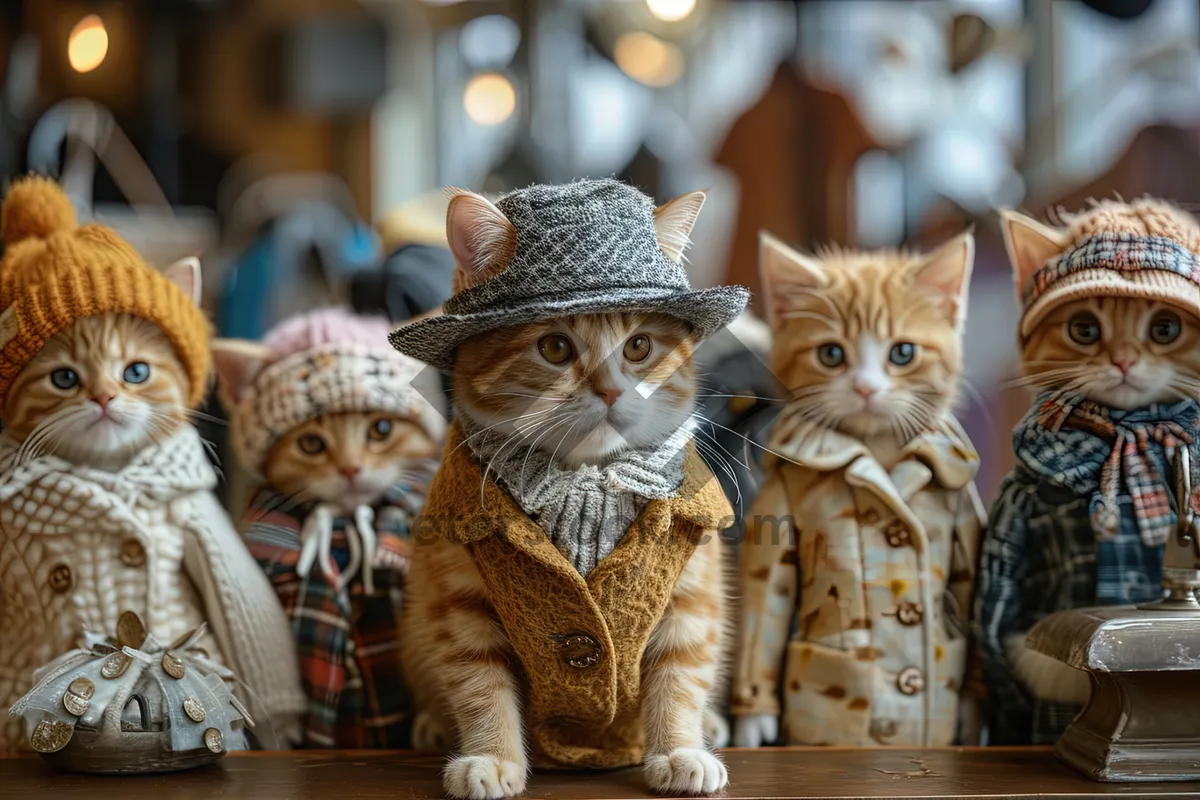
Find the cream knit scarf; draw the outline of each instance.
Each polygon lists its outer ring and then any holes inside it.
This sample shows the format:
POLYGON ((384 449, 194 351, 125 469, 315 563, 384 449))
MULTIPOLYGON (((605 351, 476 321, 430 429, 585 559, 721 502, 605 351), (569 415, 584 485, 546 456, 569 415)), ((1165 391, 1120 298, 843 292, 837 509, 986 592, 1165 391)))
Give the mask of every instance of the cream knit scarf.
POLYGON ((476 427, 464 414, 458 420, 487 477, 495 476, 523 510, 538 524, 585 579, 596 564, 611 552, 650 500, 672 498, 682 484, 685 449, 693 428, 691 419, 653 450, 627 450, 603 467, 589 465, 567 470, 540 450, 514 446, 511 438, 476 427))

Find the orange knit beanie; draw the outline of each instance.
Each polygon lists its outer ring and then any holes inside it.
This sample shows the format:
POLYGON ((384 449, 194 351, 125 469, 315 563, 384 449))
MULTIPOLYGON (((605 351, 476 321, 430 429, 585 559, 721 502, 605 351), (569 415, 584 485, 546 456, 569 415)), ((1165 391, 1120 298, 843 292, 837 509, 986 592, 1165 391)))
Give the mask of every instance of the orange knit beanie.
POLYGON ((59 186, 51 180, 33 176, 14 182, 0 209, 0 233, 5 247, 0 266, 0 374, 0 407, 12 382, 49 339, 81 318, 112 312, 135 315, 156 324, 170 340, 189 377, 189 404, 196 407, 204 398, 210 366, 210 326, 202 312, 184 292, 160 272, 144 262, 137 252, 111 229, 98 225, 78 226, 71 203, 59 186))

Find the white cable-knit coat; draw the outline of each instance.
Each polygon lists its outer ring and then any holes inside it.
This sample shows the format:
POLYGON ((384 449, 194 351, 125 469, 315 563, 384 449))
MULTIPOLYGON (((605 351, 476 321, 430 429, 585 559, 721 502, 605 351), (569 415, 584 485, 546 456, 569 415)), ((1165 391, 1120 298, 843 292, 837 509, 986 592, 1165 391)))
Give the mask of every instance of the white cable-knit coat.
MULTIPOLYGON (((141 453, 118 474, 72 465, 52 455, 18 462, 18 444, 0 435, 0 711, 5 711, 33 686, 34 672, 57 656, 85 644, 85 631, 113 637, 120 614, 128 609, 138 613, 157 640, 169 644, 206 621, 209 631, 199 645, 212 659, 231 668, 243 684, 235 690, 256 716, 256 736, 267 747, 286 746, 297 733, 305 704, 289 625, 275 594, 212 492, 217 480, 197 432, 190 427, 141 453)), ((0 722, 0 752, 25 748, 19 719, 0 722)))

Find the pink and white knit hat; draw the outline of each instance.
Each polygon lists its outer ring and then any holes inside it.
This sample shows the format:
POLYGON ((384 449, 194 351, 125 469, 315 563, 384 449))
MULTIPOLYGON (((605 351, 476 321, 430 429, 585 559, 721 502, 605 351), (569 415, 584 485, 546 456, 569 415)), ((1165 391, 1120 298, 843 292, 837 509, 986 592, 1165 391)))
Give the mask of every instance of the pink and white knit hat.
POLYGON ((323 414, 374 411, 388 412, 410 419, 423 427, 436 442, 445 434, 445 411, 435 370, 390 348, 387 337, 391 328, 386 318, 361 316, 342 308, 327 308, 295 315, 281 322, 264 336, 263 345, 272 352, 272 360, 262 368, 241 394, 232 412, 231 439, 243 466, 260 473, 270 448, 291 429, 323 414))

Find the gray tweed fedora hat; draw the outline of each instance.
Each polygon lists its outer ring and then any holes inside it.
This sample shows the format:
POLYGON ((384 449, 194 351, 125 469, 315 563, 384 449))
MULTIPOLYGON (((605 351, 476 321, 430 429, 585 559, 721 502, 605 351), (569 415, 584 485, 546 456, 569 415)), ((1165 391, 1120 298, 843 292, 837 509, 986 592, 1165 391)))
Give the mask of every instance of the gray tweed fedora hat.
POLYGON ((683 268, 664 253, 656 238, 653 201, 647 195, 618 180, 581 180, 564 185, 536 185, 506 195, 495 204, 516 230, 516 247, 506 269, 452 296, 444 305, 442 315, 403 326, 390 334, 390 341, 399 351, 446 371, 452 370, 456 348, 466 339, 499 328, 577 314, 635 311, 663 313, 687 321, 702 339, 721 329, 745 309, 750 292, 735 285, 693 290, 683 268))

